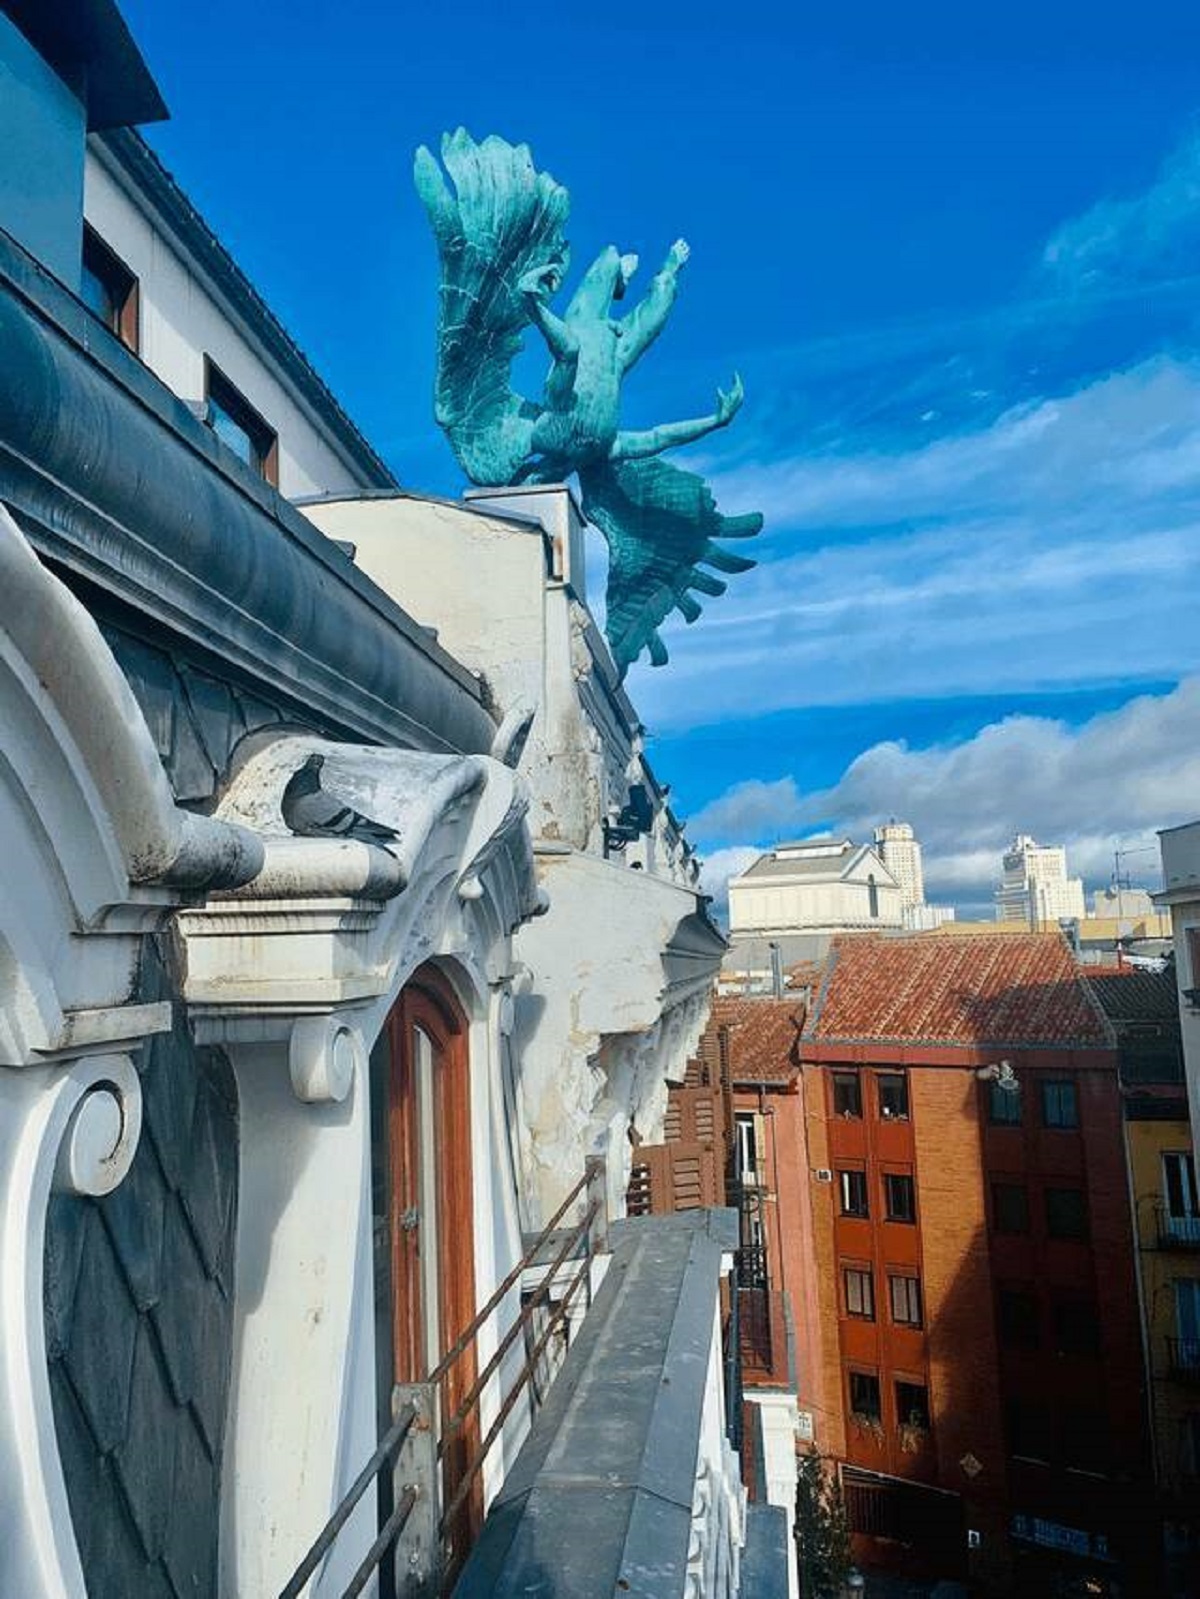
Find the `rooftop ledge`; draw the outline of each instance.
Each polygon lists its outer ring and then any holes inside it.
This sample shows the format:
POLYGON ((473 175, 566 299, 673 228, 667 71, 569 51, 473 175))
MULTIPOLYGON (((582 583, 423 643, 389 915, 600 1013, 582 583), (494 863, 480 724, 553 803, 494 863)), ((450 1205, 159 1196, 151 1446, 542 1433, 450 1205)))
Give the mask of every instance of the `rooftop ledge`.
POLYGON ((38 552, 66 572, 135 609, 251 685, 264 681, 331 732, 402 747, 470 753, 486 752, 496 731, 477 680, 300 513, 246 467, 69 293, 0 230, 0 491, 38 552))

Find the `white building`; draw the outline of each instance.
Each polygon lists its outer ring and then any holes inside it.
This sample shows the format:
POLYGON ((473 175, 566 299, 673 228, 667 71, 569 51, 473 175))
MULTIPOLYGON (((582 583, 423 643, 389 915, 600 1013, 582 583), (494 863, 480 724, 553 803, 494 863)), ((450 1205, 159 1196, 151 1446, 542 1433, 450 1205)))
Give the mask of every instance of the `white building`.
POLYGON ((832 935, 837 932, 902 927, 904 892, 873 847, 855 844, 848 838, 823 837, 781 844, 759 856, 746 871, 729 881, 730 932, 734 940, 810 934, 832 935))
POLYGON ((910 824, 893 820, 874 829, 874 839, 876 852, 900 887, 902 895, 902 904, 906 909, 923 905, 925 897, 921 847, 910 824))
POLYGON ((668 1082, 682 1078, 724 945, 698 892, 696 864, 642 754, 640 725, 584 602, 579 519, 563 489, 458 504, 405 495, 130 126, 163 115, 162 101, 112 0, 44 6, 0 0, 0 1007, 0 1596, 41 1599, 189 1592, 239 1599, 342 1596, 377 1537, 450 1578, 475 1546, 471 1594, 531 1584, 523 1549, 570 1558, 580 1495, 614 1512, 602 1556, 614 1570, 654 1567, 661 1593, 735 1599, 744 1557, 755 1594, 787 1591, 784 1509, 749 1502, 730 1434, 719 1320, 720 1276, 735 1241, 724 1210, 623 1219, 631 1147, 660 1135, 668 1082), (376 825, 331 837, 296 807, 306 794, 376 825), (601 1452, 606 1395, 630 1388, 639 1418, 601 1452), (318 496, 310 521, 290 501, 318 496))
POLYGON ((1092 896, 1092 917, 1097 918, 1111 918, 1120 921, 1135 921, 1154 915, 1154 903, 1150 892, 1141 888, 1113 884, 1105 888, 1094 892, 1092 896))
POLYGON ((1200 820, 1160 832, 1164 889, 1154 897, 1157 904, 1169 908, 1172 922, 1185 1071, 1194 1149, 1200 1149, 1200 820))
POLYGON ((1034 927, 1052 926, 1062 920, 1083 918, 1086 914, 1082 879, 1067 877, 1066 850, 1061 846, 1041 846, 1030 835, 1017 835, 1002 861, 1003 878, 996 894, 996 920, 1001 921, 1023 921, 1034 927))

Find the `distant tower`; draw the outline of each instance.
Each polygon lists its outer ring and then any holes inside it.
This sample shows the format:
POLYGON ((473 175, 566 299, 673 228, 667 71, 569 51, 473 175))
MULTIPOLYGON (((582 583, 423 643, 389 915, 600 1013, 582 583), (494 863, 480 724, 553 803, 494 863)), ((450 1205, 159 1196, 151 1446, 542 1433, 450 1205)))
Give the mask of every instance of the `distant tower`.
POLYGON ((876 850, 901 889, 903 908, 914 907, 924 904, 924 888, 921 847, 910 824, 891 819, 888 823, 875 828, 874 835, 876 850))
POLYGON ((1024 921, 1034 928, 1053 926, 1060 921, 1081 918, 1085 915, 1082 879, 1067 877, 1066 852, 1062 846, 1041 846, 1030 835, 1017 835, 1003 857, 1003 878, 996 895, 996 916, 998 920, 1024 921))

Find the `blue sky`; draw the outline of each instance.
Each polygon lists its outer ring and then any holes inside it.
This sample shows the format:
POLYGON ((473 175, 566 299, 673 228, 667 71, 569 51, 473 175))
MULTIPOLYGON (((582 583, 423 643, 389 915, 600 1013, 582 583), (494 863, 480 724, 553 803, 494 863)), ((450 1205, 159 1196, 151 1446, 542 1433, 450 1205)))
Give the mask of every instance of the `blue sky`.
POLYGON ((538 162, 571 188, 574 261, 611 241, 640 253, 648 271, 679 233, 694 251, 671 327, 629 386, 626 420, 637 426, 697 413, 737 368, 749 399, 733 428, 687 454, 717 481, 724 510, 765 510, 759 569, 735 581, 694 628, 669 628, 670 667, 634 670, 630 687, 652 733, 650 752, 719 875, 749 847, 828 824, 860 834, 889 813, 909 817, 925 842, 932 889, 963 906, 985 903, 1004 840, 1019 828, 1065 843, 1091 883, 1105 880, 1116 840, 1142 844, 1155 828, 1200 814, 1200 261, 1200 19, 1186 3, 949 5, 568 7, 538 12, 466 2, 446 9, 310 0, 193 7, 127 0, 124 9, 175 115, 149 138, 403 480, 413 487, 455 493, 461 478, 431 419, 435 257, 410 179, 412 150, 458 124, 531 142, 538 162))

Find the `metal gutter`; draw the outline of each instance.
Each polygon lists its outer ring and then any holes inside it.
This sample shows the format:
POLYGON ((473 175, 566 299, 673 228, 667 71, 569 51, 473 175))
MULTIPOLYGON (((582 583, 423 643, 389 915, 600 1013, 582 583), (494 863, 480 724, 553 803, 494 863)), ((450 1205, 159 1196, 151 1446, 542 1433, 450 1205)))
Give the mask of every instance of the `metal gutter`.
POLYGON ((301 514, 242 463, 72 296, 5 234, 0 236, 0 501, 12 508, 38 552, 248 680, 289 698, 310 725, 315 716, 333 735, 430 750, 483 752, 495 733, 477 681, 301 514))

